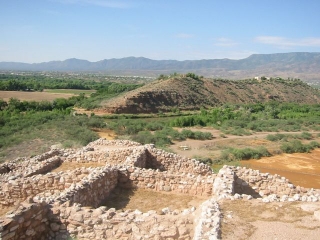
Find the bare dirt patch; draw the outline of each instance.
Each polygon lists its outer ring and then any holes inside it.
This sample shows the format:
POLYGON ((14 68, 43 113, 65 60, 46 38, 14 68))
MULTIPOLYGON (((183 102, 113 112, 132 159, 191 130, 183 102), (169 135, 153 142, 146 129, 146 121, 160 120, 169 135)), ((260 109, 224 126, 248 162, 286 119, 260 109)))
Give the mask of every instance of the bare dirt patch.
POLYGON ((105 163, 93 162, 80 163, 72 162, 63 162, 59 167, 51 171, 52 172, 58 172, 62 171, 73 170, 77 168, 81 168, 83 167, 87 168, 91 167, 95 168, 96 167, 101 167, 105 166, 105 163))
POLYGON ((287 178, 294 184, 310 188, 320 188, 320 149, 316 149, 310 153, 283 154, 265 158, 259 160, 255 160, 241 161, 242 164, 250 168, 256 169, 262 172, 268 172, 272 174, 278 174, 287 178))
POLYGON ((99 136, 99 137, 104 138, 106 138, 108 140, 112 140, 116 138, 116 135, 114 131, 109 129, 106 129, 96 128, 91 130, 95 131, 99 136))
POLYGON ((32 92, 14 91, 0 91, 0 100, 1 98, 6 101, 7 101, 11 98, 16 98, 22 101, 24 100, 29 101, 42 101, 46 100, 48 101, 52 101, 58 98, 69 98, 75 95, 76 94, 68 93, 59 93, 39 92, 32 92))
POLYGON ((249 200, 251 201, 239 200, 233 201, 225 200, 219 203, 223 213, 222 228, 222 239, 307 239, 319 239, 320 231, 320 221, 315 218, 312 211, 306 211, 301 208, 302 204, 307 205, 305 204, 317 205, 317 209, 320 208, 320 203, 303 203, 293 202, 295 203, 286 202, 282 203, 276 202, 266 204, 258 200, 249 200))
POLYGON ((130 209, 137 209, 143 212, 146 212, 150 210, 155 210, 159 212, 164 208, 168 207, 172 210, 182 210, 193 206, 197 207, 207 199, 205 197, 193 196, 186 195, 152 191, 153 190, 139 189, 126 189, 116 188, 109 197, 105 204, 109 208, 113 208, 125 210, 130 209))
POLYGON ((89 116, 92 114, 94 114, 98 116, 110 115, 111 114, 101 111, 103 110, 95 109, 89 110, 82 108, 75 108, 77 107, 73 108, 75 111, 75 113, 80 114, 85 114, 89 116))

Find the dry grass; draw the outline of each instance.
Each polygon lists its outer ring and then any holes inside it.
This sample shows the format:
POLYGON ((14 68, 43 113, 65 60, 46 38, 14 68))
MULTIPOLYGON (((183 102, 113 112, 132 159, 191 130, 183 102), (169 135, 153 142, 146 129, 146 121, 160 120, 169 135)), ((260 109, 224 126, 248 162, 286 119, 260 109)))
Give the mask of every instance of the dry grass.
POLYGON ((113 208, 126 210, 127 209, 138 209, 143 212, 151 210, 161 211, 162 208, 168 207, 172 210, 178 209, 179 210, 185 209, 194 206, 198 206, 207 199, 205 197, 191 196, 187 195, 162 192, 156 192, 151 190, 141 189, 134 189, 136 190, 128 189, 124 189, 116 188, 105 203, 108 208, 113 208))
POLYGON ((23 142, 16 145, 12 146, 9 147, 4 150, 0 150, 0 163, 3 162, 13 160, 17 158, 18 157, 30 157, 41 154, 50 150, 50 146, 54 144, 55 142, 51 140, 47 139, 46 140, 37 138, 32 140, 27 141, 23 141, 23 142))

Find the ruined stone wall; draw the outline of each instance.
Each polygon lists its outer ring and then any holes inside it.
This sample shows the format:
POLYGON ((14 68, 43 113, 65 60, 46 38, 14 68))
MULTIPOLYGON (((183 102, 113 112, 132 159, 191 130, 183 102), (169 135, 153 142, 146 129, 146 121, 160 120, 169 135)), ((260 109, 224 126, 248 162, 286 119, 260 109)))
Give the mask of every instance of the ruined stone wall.
POLYGON ((47 198, 46 201, 51 203, 54 202, 61 204, 68 202, 69 206, 75 203, 85 206, 97 207, 106 199, 117 184, 118 178, 118 170, 110 167, 105 167, 101 168, 95 168, 93 172, 92 170, 89 175, 83 178, 80 182, 72 184, 69 188, 62 192, 59 196, 54 199, 53 196, 47 198))
MULTIPOLYGON (((157 212, 153 210, 143 213, 138 210, 127 210, 122 212, 117 211, 113 208, 108 209, 105 207, 101 207, 94 209, 85 208, 75 204, 74 206, 68 207, 63 206, 59 209, 61 222, 62 226, 66 225, 71 237, 75 237, 81 239, 125 239, 129 240, 144 239, 168 239, 191 240, 193 235, 194 224, 192 214, 197 210, 193 207, 189 209, 177 210, 163 209, 161 214, 157 214, 157 212)), ((58 225, 56 229, 60 229, 58 225)))
POLYGON ((101 138, 89 143, 89 144, 86 146, 90 148, 90 147, 94 148, 98 146, 107 146, 105 147, 111 146, 115 146, 119 148, 124 147, 128 147, 141 146, 141 144, 139 143, 127 140, 106 140, 105 138, 101 138))
POLYGON ((221 222, 221 214, 220 210, 219 205, 215 199, 211 198, 201 204, 200 209, 201 212, 196 220, 196 224, 194 236, 193 240, 203 240, 220 239, 221 233, 221 228, 220 230, 221 222))
POLYGON ((81 168, 79 169, 56 173, 49 173, 45 175, 38 175, 30 177, 20 178, 10 178, 7 180, 2 182, 0 186, 0 206, 5 207, 16 205, 18 202, 23 201, 29 197, 32 197, 42 192, 47 192, 47 194, 51 194, 55 189, 60 191, 71 186, 72 184, 80 181, 85 176, 89 173, 88 169, 81 168))
POLYGON ((172 173, 176 173, 180 172, 188 173, 196 175, 200 174, 201 175, 211 175, 212 171, 209 166, 198 161, 194 159, 189 159, 173 153, 169 153, 157 148, 152 148, 148 148, 147 164, 146 168, 158 169, 162 171, 167 171, 172 173))
POLYGON ((44 240, 48 240, 47 234, 49 230, 48 214, 50 210, 46 203, 32 203, 30 204, 25 202, 13 214, 7 215, 0 219, 0 239, 5 240, 35 239, 44 240))
POLYGON ((65 161, 68 162, 74 162, 83 163, 96 162, 107 163, 113 165, 117 165, 121 164, 128 165, 134 165, 142 167, 146 167, 143 165, 134 163, 139 159, 146 157, 146 148, 143 146, 137 146, 135 147, 131 147, 120 149, 112 149, 107 148, 94 150, 89 148, 81 150, 73 154, 68 156, 65 161))
POLYGON ((206 176, 199 175, 195 175, 188 173, 180 173, 161 172, 157 170, 136 168, 130 167, 132 168, 124 168, 120 169, 118 182, 118 186, 124 188, 136 188, 149 189, 157 191, 163 191, 203 196, 211 196, 213 189, 213 184, 215 176, 214 174, 206 176))
POLYGON ((235 167, 229 166, 228 168, 235 173, 235 178, 234 185, 235 193, 242 194, 247 194, 257 198, 261 197, 267 199, 264 201, 273 201, 277 200, 286 201, 320 201, 320 192, 319 190, 304 188, 299 186, 295 186, 287 179, 276 174, 272 175, 268 173, 260 173, 259 170, 248 169, 244 167, 235 167))
POLYGON ((234 193, 235 191, 234 187, 235 175, 234 169, 229 167, 229 166, 224 165, 219 171, 216 177, 213 185, 213 189, 214 193, 218 200, 220 199, 227 198, 231 197, 234 193))
POLYGON ((52 170, 53 169, 57 168, 62 163, 62 159, 58 156, 52 156, 53 154, 48 155, 44 154, 42 154, 48 156, 48 158, 47 159, 35 157, 36 158, 26 159, 28 158, 20 159, 20 158, 15 161, 13 161, 9 163, 2 164, 0 167, 0 181, 3 181, 9 178, 14 178, 23 176, 25 177, 29 177, 38 174, 43 174, 52 170))

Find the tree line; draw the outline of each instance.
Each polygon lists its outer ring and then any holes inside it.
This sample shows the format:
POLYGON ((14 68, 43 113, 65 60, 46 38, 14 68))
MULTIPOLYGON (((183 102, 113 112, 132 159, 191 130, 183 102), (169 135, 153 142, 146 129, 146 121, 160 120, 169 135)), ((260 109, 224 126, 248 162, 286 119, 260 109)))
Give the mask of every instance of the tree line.
POLYGON ((142 84, 124 84, 113 82, 107 81, 98 81, 78 79, 75 78, 71 79, 61 79, 52 77, 48 77, 39 75, 18 75, 4 74, 0 74, 0 90, 7 91, 42 91, 45 89, 71 89, 90 90, 107 91, 110 93, 118 93, 128 89, 136 88, 137 87, 142 86, 142 84))

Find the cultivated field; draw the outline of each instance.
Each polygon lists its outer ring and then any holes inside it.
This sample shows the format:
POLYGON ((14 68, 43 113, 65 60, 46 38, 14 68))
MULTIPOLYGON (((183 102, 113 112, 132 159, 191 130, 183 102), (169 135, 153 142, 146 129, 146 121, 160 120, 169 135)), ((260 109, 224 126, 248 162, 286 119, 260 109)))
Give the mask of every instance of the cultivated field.
POLYGON ((7 101, 11 98, 16 98, 22 101, 42 101, 46 100, 48 101, 52 101, 58 98, 69 98, 76 95, 80 94, 81 93, 90 94, 94 91, 88 90, 83 90, 63 89, 55 89, 53 90, 45 90, 42 92, 34 92, 14 91, 0 91, 0 99, 7 101))

